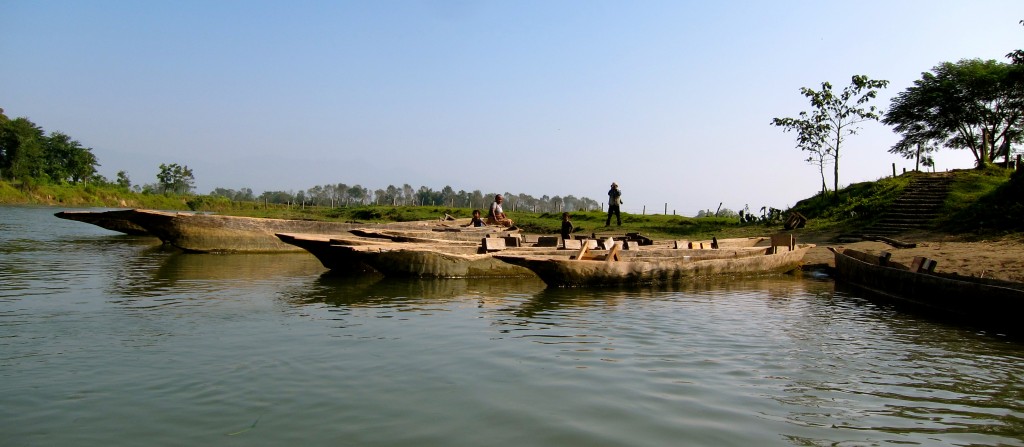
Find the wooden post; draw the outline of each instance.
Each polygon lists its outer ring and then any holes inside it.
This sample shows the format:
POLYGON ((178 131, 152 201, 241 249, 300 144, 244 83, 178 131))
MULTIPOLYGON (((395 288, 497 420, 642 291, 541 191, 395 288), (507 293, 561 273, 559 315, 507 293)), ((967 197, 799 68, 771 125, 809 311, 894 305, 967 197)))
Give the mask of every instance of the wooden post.
POLYGON ((893 177, 896 177, 896 163, 892 163, 892 167, 893 177))
POLYGON ((667 215, 667 203, 666 202, 664 206, 665 212, 664 210, 664 215, 667 215))

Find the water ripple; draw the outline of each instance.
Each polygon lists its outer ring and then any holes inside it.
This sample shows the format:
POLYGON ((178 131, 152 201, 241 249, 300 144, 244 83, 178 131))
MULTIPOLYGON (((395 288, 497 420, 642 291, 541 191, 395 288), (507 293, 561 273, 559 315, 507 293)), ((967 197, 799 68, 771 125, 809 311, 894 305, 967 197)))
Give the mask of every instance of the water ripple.
POLYGON ((369 446, 588 445, 1024 445, 1024 347, 1018 342, 924 320, 834 289, 832 282, 818 278, 774 277, 699 282, 685 286, 603 290, 548 289, 537 280, 424 280, 330 275, 309 255, 188 255, 142 240, 118 237, 35 210, 17 209, 0 215, 0 429, 10 445, 219 445, 348 444, 369 446))

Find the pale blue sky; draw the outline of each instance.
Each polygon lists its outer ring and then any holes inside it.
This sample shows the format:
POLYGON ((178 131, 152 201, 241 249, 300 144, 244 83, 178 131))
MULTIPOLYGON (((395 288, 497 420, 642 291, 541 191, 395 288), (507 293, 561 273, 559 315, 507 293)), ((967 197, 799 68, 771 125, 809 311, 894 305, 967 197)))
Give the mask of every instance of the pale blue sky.
MULTIPOLYGON (((769 124, 773 117, 794 116, 810 107, 798 90, 828 81, 841 90, 855 73, 892 81, 875 104, 882 107, 938 63, 969 58, 998 59, 1024 45, 1024 2, 1017 0, 939 1, 779 2, 591 1, 46 1, 0 0, 0 106, 9 117, 27 117, 48 131, 63 131, 94 150, 108 179, 124 169, 136 184, 153 183, 160 163, 180 163, 193 168, 201 194, 218 187, 297 191, 329 183, 359 184, 370 189, 406 184, 494 192, 586 196, 602 202, 612 180, 622 185, 625 212, 673 212, 693 216, 699 209, 786 207, 819 191, 820 175, 794 146, 794 137, 769 124)), ((869 124, 847 142, 840 164, 840 184, 873 180, 914 164, 886 152, 898 137, 882 124, 869 124)), ((935 157, 940 170, 972 167, 968 153, 945 151, 935 157)))

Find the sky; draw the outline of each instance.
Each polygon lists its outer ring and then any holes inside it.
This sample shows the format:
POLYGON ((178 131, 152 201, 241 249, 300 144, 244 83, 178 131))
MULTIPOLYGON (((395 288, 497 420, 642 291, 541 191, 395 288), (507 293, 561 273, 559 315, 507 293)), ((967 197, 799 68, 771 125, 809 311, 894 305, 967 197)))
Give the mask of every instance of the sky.
MULTIPOLYGON (((799 89, 830 82, 838 92, 857 74, 891 82, 872 104, 887 109, 890 100, 939 63, 978 58, 1007 62, 1006 53, 1024 47, 1024 3, 1018 0, 782 1, 477 1, 391 0, 387 1, 129 0, 0 0, 0 106, 8 117, 27 117, 46 131, 62 131, 93 150, 107 179, 125 170, 134 184, 155 183, 160 163, 176 163, 192 168, 200 194, 219 188, 298 192, 319 185, 344 183, 374 190, 406 184, 441 189, 586 197, 605 203, 610 182, 621 185, 624 212, 695 215, 701 210, 787 208, 821 190, 820 173, 795 146, 795 135, 770 124, 774 117, 794 117, 811 107, 799 89)), ((914 162, 886 152, 900 138, 887 126, 871 121, 841 147, 839 185, 875 180, 914 167, 914 162)), ((937 171, 972 168, 969 152, 945 150, 935 155, 937 171)))

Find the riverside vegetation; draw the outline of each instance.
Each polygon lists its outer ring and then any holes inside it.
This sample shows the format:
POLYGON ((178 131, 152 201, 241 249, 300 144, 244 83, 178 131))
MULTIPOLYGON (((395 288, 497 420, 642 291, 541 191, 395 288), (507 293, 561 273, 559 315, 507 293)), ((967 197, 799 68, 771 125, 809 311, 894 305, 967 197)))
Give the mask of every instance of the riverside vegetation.
MULTIPOLYGON (((799 202, 787 211, 771 210, 742 219, 735 217, 717 217, 710 213, 700 218, 658 214, 642 215, 624 213, 622 227, 604 227, 605 214, 601 211, 571 211, 577 234, 638 232, 656 239, 731 237, 759 235, 782 230, 782 220, 792 212, 799 212, 808 219, 807 226, 797 232, 822 234, 856 232, 874 222, 918 173, 910 172, 899 176, 852 184, 833 194, 819 194, 799 202)), ((472 209, 440 206, 410 206, 364 205, 333 207, 259 202, 233 201, 221 196, 140 193, 112 185, 16 185, 0 180, 0 204, 38 205, 72 207, 146 208, 169 210, 186 210, 255 217, 334 221, 385 222, 438 219, 443 216, 469 217, 472 209)), ((979 237, 1017 235, 1024 233, 1024 171, 990 166, 983 169, 960 170, 952 172, 955 178, 941 218, 936 224, 936 232, 979 237)), ((561 225, 560 212, 517 212, 516 223, 526 232, 557 235, 561 225)))

